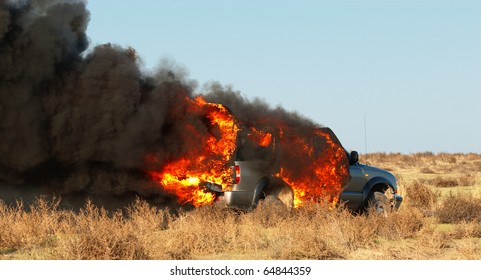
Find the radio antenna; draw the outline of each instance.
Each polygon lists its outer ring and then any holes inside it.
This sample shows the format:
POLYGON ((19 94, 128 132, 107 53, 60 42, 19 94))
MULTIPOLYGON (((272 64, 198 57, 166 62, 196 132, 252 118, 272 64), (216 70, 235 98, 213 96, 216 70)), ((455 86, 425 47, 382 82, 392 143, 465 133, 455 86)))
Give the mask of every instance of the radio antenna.
POLYGON ((364 130, 365 138, 364 136, 365 144, 365 151, 366 165, 368 162, 367 158, 368 156, 368 150, 367 146, 368 148, 367 141, 367 125, 366 116, 364 113, 364 130))

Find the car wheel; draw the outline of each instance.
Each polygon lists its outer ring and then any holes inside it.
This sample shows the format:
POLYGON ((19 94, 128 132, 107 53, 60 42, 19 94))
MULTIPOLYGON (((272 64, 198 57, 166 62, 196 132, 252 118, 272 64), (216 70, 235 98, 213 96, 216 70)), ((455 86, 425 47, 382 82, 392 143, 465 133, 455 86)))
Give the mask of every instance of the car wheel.
POLYGON ((387 216, 391 209, 388 197, 384 193, 380 192, 373 192, 370 197, 368 204, 368 212, 373 212, 380 215, 387 216))
POLYGON ((281 201, 282 201, 284 205, 285 205, 289 208, 292 208, 294 204, 294 197, 292 189, 287 185, 284 185, 281 189, 277 195, 277 198, 281 201))
POLYGON ((270 198, 270 199, 274 198, 280 202, 281 202, 288 208, 292 208, 294 204, 294 195, 292 190, 290 186, 282 182, 283 183, 272 184, 267 188, 264 190, 264 194, 265 198, 271 197, 270 198))

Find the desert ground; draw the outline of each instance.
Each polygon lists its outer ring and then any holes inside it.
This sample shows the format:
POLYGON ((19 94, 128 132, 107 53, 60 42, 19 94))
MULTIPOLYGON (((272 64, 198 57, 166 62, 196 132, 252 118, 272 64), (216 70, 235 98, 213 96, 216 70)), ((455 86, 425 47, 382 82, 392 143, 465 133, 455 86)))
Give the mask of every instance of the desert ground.
POLYGON ((167 259, 171 260, 186 259, 220 260, 263 259, 380 260, 436 260, 481 259, 481 154, 455 154, 426 152, 411 154, 375 153, 360 156, 362 162, 389 170, 396 175, 404 201, 398 212, 390 213, 386 216, 371 214, 356 215, 343 208, 325 204, 311 204, 290 210, 276 203, 262 203, 251 212, 240 212, 212 206, 181 210, 176 212, 157 207, 139 199, 127 208, 116 211, 108 211, 87 201, 80 211, 72 211, 59 208, 59 199, 38 199, 34 204, 26 206, 20 201, 16 204, 7 204, 0 200, 0 259, 30 260, 35 259, 167 259))

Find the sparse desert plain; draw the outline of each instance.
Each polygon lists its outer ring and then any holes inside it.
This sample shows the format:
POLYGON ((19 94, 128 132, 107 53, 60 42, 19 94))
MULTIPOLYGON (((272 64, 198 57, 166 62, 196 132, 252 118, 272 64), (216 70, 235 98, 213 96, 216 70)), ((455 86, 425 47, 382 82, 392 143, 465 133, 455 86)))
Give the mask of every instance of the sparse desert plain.
POLYGON ((481 154, 455 154, 426 152, 406 155, 402 154, 375 153, 362 156, 360 161, 389 170, 396 175, 404 201, 399 211, 388 215, 355 215, 339 206, 315 204, 289 210, 279 204, 264 202, 251 212, 239 212, 214 206, 208 206, 175 212, 138 200, 127 208, 112 212, 87 202, 81 211, 77 212, 60 209, 58 199, 51 200, 39 199, 32 205, 27 206, 19 202, 15 205, 7 204, 0 200, 0 259, 75 259, 205 259, 223 260, 228 259, 286 259, 411 260, 436 260, 481 259, 481 154))

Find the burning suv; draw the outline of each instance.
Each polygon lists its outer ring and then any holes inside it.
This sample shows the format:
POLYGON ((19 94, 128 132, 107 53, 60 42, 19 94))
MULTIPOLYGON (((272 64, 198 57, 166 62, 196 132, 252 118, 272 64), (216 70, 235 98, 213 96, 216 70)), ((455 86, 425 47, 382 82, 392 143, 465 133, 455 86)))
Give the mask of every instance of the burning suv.
POLYGON ((403 198, 398 193, 396 178, 390 172, 371 166, 359 163, 359 154, 355 151, 348 153, 342 146, 332 131, 328 128, 318 128, 307 136, 289 135, 289 130, 258 127, 243 127, 239 130, 234 158, 232 165, 232 183, 227 189, 223 189, 218 185, 211 183, 205 183, 206 188, 211 192, 215 192, 218 203, 224 204, 228 207, 247 210, 255 207, 260 200, 272 197, 284 203, 287 207, 298 206, 307 201, 318 201, 324 198, 333 203, 343 203, 350 211, 361 212, 371 207, 376 211, 385 213, 399 208, 403 198))

